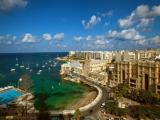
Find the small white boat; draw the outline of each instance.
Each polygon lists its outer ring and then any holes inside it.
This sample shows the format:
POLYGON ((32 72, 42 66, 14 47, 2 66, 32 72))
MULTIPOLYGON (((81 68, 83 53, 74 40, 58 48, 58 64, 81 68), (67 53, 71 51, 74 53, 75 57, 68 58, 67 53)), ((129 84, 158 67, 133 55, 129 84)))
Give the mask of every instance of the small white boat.
POLYGON ((40 66, 38 65, 40 64, 36 64, 36 67, 40 66))
POLYGON ((45 65, 43 65, 42 68, 45 68, 45 65))
POLYGON ((19 66, 18 62, 18 58, 16 57, 17 64, 16 62, 15 66, 19 66))
POLYGON ((22 78, 19 78, 20 83, 22 80, 22 78))
POLYGON ((24 65, 21 65, 20 68, 24 68, 24 65))
POLYGON ((16 65, 15 63, 15 66, 19 66, 18 62, 16 65))
POLYGON ((38 72, 37 71, 37 75, 40 75, 42 73, 38 72))
POLYGON ((39 70, 37 73, 37 75, 40 75, 42 71, 43 70, 39 70))
POLYGON ((30 69, 30 73, 31 72, 34 70, 30 69))
POLYGON ((23 60, 22 62, 22 66, 21 64, 20 68, 24 68, 25 67, 23 63, 23 60))
POLYGON ((13 68, 9 71, 13 72, 17 69, 13 69, 13 68))
POLYGON ((37 71, 40 72, 42 72, 42 70, 37 71))
POLYGON ((26 70, 29 70, 30 69, 29 65, 27 68, 26 66, 26 70))

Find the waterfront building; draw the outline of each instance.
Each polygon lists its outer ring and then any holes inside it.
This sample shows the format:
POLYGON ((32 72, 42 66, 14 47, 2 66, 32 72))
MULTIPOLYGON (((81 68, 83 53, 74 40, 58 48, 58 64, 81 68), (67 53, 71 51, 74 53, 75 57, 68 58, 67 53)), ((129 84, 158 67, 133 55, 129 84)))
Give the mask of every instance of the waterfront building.
POLYGON ((61 73, 60 74, 64 75, 65 73, 66 75, 71 73, 72 72, 80 74, 82 73, 82 64, 78 61, 71 61, 66 63, 65 63, 61 65, 61 73))
POLYGON ((144 60, 140 60, 138 61, 124 61, 116 62, 114 63, 114 67, 112 75, 113 75, 113 79, 112 79, 109 81, 113 84, 125 83, 129 84, 130 88, 135 89, 140 89, 149 90, 153 92, 153 93, 160 94, 160 61, 151 60, 147 60, 143 61, 144 60))
POLYGON ((69 51, 69 56, 71 56, 75 55, 76 52, 74 51, 69 51))
POLYGON ((77 59, 85 59, 89 54, 91 56, 91 60, 92 59, 104 60, 105 58, 105 52, 99 51, 76 51, 75 54, 74 54, 77 59))
POLYGON ((105 70, 106 68, 106 62, 107 64, 106 60, 99 60, 91 59, 91 54, 88 54, 86 57, 86 58, 83 63, 83 74, 86 76, 88 76, 89 73, 101 72, 105 70))

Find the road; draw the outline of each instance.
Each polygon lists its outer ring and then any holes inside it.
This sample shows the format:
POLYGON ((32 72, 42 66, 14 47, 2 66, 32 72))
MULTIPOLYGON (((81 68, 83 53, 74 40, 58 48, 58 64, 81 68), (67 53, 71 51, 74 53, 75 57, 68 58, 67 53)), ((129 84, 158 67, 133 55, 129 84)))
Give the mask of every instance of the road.
POLYGON ((75 74, 77 75, 76 76, 80 77, 82 82, 89 82, 87 83, 93 84, 99 87, 102 91, 102 98, 99 102, 98 104, 97 104, 93 107, 84 113, 82 114, 86 115, 93 114, 93 113, 98 111, 101 107, 102 103, 103 103, 107 100, 108 96, 107 98, 108 94, 107 96, 108 93, 106 88, 93 81, 93 79, 91 79, 91 78, 80 75, 75 74))

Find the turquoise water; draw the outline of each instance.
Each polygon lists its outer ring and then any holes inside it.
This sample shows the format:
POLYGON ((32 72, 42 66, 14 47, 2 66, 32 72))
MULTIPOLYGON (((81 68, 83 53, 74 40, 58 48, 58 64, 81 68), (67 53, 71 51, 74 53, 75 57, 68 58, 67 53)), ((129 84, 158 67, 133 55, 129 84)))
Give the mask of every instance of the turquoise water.
POLYGON ((0 92, 0 104, 5 104, 10 102, 14 100, 18 97, 22 95, 24 93, 20 93, 22 92, 15 90, 17 89, 9 89, 7 90, 6 90, 2 92, 0 92))
POLYGON ((88 91, 91 89, 87 86, 86 86, 68 81, 64 81, 59 74, 61 65, 64 62, 57 61, 55 58, 58 56, 64 56, 68 54, 69 53, 41 53, 37 54, 0 54, 0 87, 8 86, 9 85, 17 87, 20 87, 23 81, 24 82, 26 78, 30 84, 29 89, 35 96, 35 107, 39 109, 41 109, 42 106, 46 109, 64 109, 66 105, 70 103, 74 100, 80 98, 84 92, 88 91), (23 78, 21 82, 18 79, 23 78), (16 66, 17 62, 20 65, 16 66), (15 69, 12 72, 11 69, 15 69), (20 66, 24 66, 25 67, 20 67, 20 66))

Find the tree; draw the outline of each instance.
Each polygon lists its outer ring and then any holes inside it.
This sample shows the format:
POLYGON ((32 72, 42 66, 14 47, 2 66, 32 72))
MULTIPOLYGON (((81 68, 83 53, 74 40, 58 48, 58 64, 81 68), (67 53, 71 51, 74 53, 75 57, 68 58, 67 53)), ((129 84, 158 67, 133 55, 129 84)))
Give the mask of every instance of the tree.
POLYGON ((75 114, 74 112, 74 117, 76 120, 80 120, 81 118, 81 113, 79 109, 76 109, 75 114))
POLYGON ((139 99, 141 103, 146 104, 157 104, 158 102, 158 98, 156 98, 156 96, 150 91, 140 90, 139 93, 140 99, 139 99))

